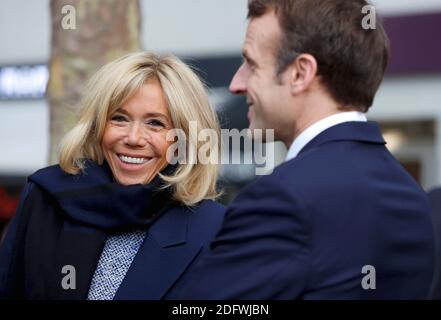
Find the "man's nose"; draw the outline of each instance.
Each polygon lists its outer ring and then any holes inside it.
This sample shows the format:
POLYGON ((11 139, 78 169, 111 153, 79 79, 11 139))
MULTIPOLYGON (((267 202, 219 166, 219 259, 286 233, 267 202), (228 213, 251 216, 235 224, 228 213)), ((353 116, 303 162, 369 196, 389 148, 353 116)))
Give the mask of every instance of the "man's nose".
POLYGON ((137 123, 133 123, 130 127, 129 131, 126 137, 126 143, 131 146, 144 146, 147 140, 147 138, 141 127, 141 125, 137 123))
POLYGON ((230 92, 234 94, 236 94, 243 95, 247 93, 247 86, 248 76, 243 63, 236 72, 231 81, 229 88, 230 92))

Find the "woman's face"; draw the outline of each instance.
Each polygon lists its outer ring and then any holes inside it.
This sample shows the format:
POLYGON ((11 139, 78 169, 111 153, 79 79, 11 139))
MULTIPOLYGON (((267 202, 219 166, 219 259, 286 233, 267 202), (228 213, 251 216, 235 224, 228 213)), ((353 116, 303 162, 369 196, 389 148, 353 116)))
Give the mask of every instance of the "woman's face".
POLYGON ((106 125, 102 141, 102 148, 107 161, 117 182, 123 185, 140 184, 149 183, 167 164, 166 157, 167 149, 172 142, 166 140, 167 131, 173 128, 171 119, 161 86, 155 78, 145 84, 125 103, 111 115, 106 125))

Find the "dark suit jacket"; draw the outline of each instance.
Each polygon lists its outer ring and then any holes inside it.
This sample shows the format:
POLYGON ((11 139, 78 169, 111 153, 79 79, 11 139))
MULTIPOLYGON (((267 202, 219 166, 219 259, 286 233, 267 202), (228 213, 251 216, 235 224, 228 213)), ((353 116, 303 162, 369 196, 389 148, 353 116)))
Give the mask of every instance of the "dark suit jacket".
POLYGON ((435 268, 432 285, 430 297, 432 299, 441 300, 441 188, 437 188, 430 191, 428 195, 430 200, 432 211, 432 215, 434 231, 436 243, 436 251, 435 268))
POLYGON ((334 126, 321 133, 303 148, 297 157, 278 166, 271 175, 263 176, 240 193, 227 209, 222 228, 210 246, 211 250, 200 259, 190 280, 175 290, 173 298, 226 299, 412 299, 426 298, 432 277, 434 257, 434 242, 428 200, 424 192, 386 148, 378 126, 374 123, 349 122, 334 126), (375 278, 371 268, 362 274, 363 266, 374 266, 375 278), (362 284, 364 276, 371 289, 364 289, 362 284))
MULTIPOLYGON (((0 248, 0 299, 86 299, 91 280, 106 239, 106 233, 100 230, 77 224, 68 218, 52 198, 38 186, 29 182, 25 188, 19 208, 11 224, 4 242, 0 248), (63 265, 74 265, 76 272, 76 290, 64 290, 61 285, 64 275, 61 271, 63 265)), ((179 281, 184 278, 192 263, 214 236, 220 226, 224 213, 224 207, 213 201, 206 200, 191 208, 175 205, 166 210, 149 228, 145 239, 117 292, 114 299, 165 299, 179 281)))

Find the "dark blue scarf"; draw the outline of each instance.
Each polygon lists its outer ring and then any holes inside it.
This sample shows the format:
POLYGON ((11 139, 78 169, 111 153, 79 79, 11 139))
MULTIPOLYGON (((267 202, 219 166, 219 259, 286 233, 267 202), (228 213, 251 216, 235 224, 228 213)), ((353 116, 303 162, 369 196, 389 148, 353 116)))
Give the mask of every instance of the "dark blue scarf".
MULTIPOLYGON (((29 181, 35 183, 53 198, 74 223, 106 231, 120 231, 135 228, 144 228, 151 224, 154 219, 173 203, 170 190, 161 190, 162 180, 157 176, 151 183, 144 185, 139 184, 127 186, 121 185, 114 181, 112 173, 106 162, 102 165, 87 160, 85 168, 82 172, 76 175, 67 174, 57 165, 42 169, 29 177, 29 181)), ((173 167, 169 166, 162 173, 171 174, 173 167)))
MULTIPOLYGON (((94 271, 108 235, 114 232, 121 232, 133 229, 148 229, 156 219, 170 208, 179 204, 173 200, 170 190, 160 189, 162 182, 158 176, 148 185, 137 185, 123 186, 115 182, 110 169, 106 163, 101 166, 88 160, 84 171, 76 175, 67 174, 57 165, 42 169, 27 178, 34 186, 27 195, 20 209, 20 217, 15 228, 15 241, 10 253, 12 263, 7 266, 4 283, 0 287, 0 298, 33 299, 85 299, 87 294, 94 271), (75 266, 76 272, 77 286, 76 290, 64 290, 61 285, 62 268, 67 265, 75 266)), ((172 173, 173 167, 169 166, 162 172, 166 174, 172 173)))

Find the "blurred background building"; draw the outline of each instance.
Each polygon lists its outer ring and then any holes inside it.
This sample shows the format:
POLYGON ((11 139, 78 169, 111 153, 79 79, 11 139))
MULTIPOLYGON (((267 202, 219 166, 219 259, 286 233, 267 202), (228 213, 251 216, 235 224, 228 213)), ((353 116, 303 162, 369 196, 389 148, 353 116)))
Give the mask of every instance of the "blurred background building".
MULTIPOLYGON (((405 167, 426 190, 441 184, 441 65, 441 0, 375 0, 375 4, 379 14, 383 16, 392 47, 392 56, 385 80, 368 115, 368 119, 380 122, 389 148, 405 167)), ((51 23, 50 0, 1 0, 0 6, 0 220, 5 221, 14 209, 18 195, 27 175, 49 164, 50 134, 50 118, 49 105, 46 93, 51 52, 51 23)), ((142 49, 159 53, 174 53, 196 67, 209 86, 211 99, 219 114, 223 128, 247 128, 245 98, 231 95, 228 91, 228 85, 235 71, 242 61, 241 49, 246 27, 247 0, 140 0, 140 40, 142 49)), ((253 165, 225 165, 222 170, 224 185, 227 192, 223 200, 227 203, 242 186, 255 178, 253 165)), ((286 151, 285 147, 276 142, 276 164, 283 161, 286 151)), ((76 30, 63 30, 63 36, 67 37, 76 30)))

